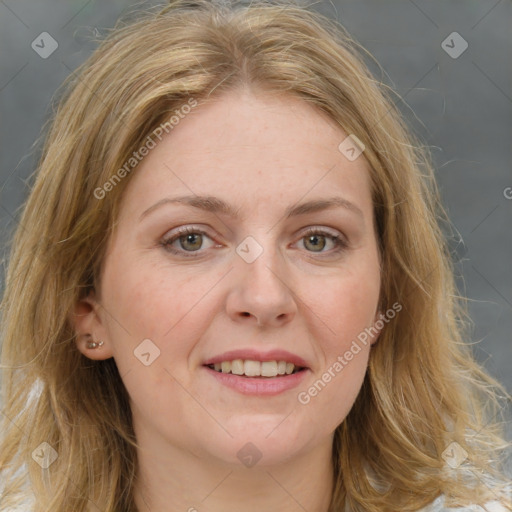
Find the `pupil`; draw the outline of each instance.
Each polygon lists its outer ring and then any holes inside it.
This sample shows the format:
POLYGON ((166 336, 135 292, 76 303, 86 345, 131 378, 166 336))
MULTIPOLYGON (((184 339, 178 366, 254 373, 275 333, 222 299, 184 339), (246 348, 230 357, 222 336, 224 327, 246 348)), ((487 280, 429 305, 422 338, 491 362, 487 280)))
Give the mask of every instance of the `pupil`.
POLYGON ((325 247, 325 238, 322 236, 320 237, 316 235, 313 235, 308 237, 308 243, 311 242, 313 243, 313 247, 318 248, 321 250, 325 247), (319 238, 322 238, 322 243, 319 244, 319 238))
POLYGON ((194 249, 199 249, 201 245, 201 235, 195 234, 189 234, 182 237, 181 238, 181 242, 182 248, 186 249, 186 247, 184 247, 183 242, 184 240, 185 244, 186 244, 190 242, 191 243, 193 247, 188 247, 194 249), (195 245, 194 247, 194 239, 197 239, 195 245))

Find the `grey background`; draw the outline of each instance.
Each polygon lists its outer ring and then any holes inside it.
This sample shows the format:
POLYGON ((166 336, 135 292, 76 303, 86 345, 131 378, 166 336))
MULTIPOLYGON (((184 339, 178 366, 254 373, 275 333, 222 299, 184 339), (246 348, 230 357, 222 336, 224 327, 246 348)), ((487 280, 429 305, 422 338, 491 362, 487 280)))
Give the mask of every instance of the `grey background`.
MULTIPOLYGON (((512 240, 510 226, 512 219, 512 199, 505 198, 504 191, 512 186, 511 153, 512 98, 510 57, 512 53, 512 6, 510 0, 338 0, 315 4, 318 10, 339 20, 354 38, 370 51, 380 63, 385 74, 370 62, 371 69, 403 97, 397 103, 413 129, 431 149, 444 202, 458 236, 451 239, 461 293, 471 298, 469 310, 474 323, 475 354, 488 370, 512 392, 512 240), (455 30, 468 42, 468 49, 457 58, 449 56, 440 44, 455 30)), ((118 0, 100 2, 92 0, 0 0, 0 237, 2 256, 6 253, 5 241, 17 224, 18 208, 28 191, 26 180, 34 169, 36 158, 33 145, 51 114, 50 102, 59 85, 96 47, 86 39, 97 31, 100 35, 127 11, 152 5, 158 2, 118 0), (57 51, 44 60, 30 46, 42 32, 48 32, 58 43, 57 51)), ((0 273, 0 294, 3 289, 4 260, 0 273)))

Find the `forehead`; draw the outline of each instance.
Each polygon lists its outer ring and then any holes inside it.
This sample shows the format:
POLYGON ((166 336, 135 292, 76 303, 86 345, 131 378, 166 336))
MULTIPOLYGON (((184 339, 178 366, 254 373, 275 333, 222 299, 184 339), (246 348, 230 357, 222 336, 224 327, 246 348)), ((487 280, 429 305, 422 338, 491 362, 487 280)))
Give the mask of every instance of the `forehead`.
POLYGON ((364 155, 353 161, 348 160, 338 148, 347 135, 339 126, 325 114, 303 100, 291 96, 260 93, 255 95, 246 91, 232 91, 200 105, 182 118, 144 158, 136 169, 126 192, 125 202, 139 211, 165 196, 186 194, 211 195, 221 197, 235 206, 260 208, 269 203, 288 203, 320 196, 332 195, 336 192, 342 193, 350 201, 357 202, 362 209, 372 209, 368 168, 364 155))

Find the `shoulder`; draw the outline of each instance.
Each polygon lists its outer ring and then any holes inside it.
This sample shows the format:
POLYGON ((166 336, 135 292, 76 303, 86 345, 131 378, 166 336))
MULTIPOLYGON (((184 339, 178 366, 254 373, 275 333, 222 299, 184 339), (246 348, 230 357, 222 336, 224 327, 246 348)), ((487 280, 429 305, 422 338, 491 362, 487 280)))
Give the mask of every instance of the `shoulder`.
MULTIPOLYGON (((497 501, 491 501, 485 504, 485 507, 478 505, 473 505, 457 507, 448 507, 445 503, 445 498, 442 494, 430 504, 417 512, 510 512, 511 509, 505 506, 504 504, 497 501)), ((344 512, 351 512, 351 508, 347 505, 344 512)), ((512 485, 511 487, 511 494, 512 492, 512 485)))
POLYGON ((509 512, 510 509, 505 507, 504 505, 497 501, 491 501, 485 504, 485 508, 479 505, 474 505, 459 507, 447 507, 445 504, 445 499, 443 495, 436 499, 436 500, 419 512, 509 512))
POLYGON ((5 482, 4 484, 5 475, 0 470, 0 512, 30 512, 35 510, 36 502, 35 497, 26 478, 26 466, 24 463, 15 474, 15 476, 21 475, 25 476, 23 487, 18 491, 14 497, 11 495, 8 500, 8 494, 5 488, 5 482), (6 504, 5 501, 9 501, 9 504, 6 504), (2 499, 3 496, 6 499, 2 499))

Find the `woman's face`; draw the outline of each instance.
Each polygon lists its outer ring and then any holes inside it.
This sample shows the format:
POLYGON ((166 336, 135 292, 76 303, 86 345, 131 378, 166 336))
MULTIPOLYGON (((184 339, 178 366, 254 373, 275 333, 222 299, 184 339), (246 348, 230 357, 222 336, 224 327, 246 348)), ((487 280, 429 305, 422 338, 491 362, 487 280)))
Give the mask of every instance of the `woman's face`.
POLYGON ((117 228, 110 241, 101 278, 101 295, 90 301, 89 331, 105 345, 95 350, 80 349, 91 358, 103 359, 113 356, 130 397, 136 435, 156 447, 168 446, 214 461, 249 465, 247 455, 261 465, 275 464, 331 444, 333 432, 346 417, 360 389, 365 375, 372 337, 356 351, 353 341, 376 320, 380 285, 380 271, 367 164, 363 156, 348 159, 338 147, 348 135, 307 103, 289 96, 275 97, 244 92, 231 92, 188 113, 140 162, 124 194, 117 228), (287 376, 284 361, 305 369, 287 376), (265 376, 236 375, 241 372, 263 372, 265 376))

